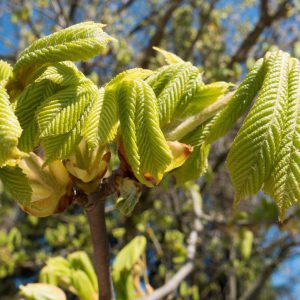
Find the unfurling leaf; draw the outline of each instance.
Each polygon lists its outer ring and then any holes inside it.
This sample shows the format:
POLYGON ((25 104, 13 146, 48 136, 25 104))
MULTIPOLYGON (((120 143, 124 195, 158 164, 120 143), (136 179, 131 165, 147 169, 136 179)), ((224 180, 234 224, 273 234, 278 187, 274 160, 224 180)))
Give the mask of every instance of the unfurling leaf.
POLYGON ((111 80, 104 88, 100 88, 99 95, 92 106, 89 115, 88 115, 82 132, 89 146, 93 148, 99 145, 105 145, 113 141, 116 136, 119 123, 118 109, 118 105, 116 97, 116 93, 119 85, 124 80, 144 79, 154 72, 137 68, 135 68, 121 73, 111 80))
POLYGON ((142 193, 142 187, 140 183, 135 180, 128 178, 122 178, 119 184, 119 192, 118 199, 116 203, 116 207, 125 215, 130 215, 134 209, 142 193))
POLYGON ((28 213, 37 217, 45 217, 62 211, 68 207, 72 200, 71 193, 71 180, 64 166, 61 161, 54 161, 45 166, 44 165, 44 161, 34 153, 30 153, 29 157, 22 158, 19 165, 23 172, 26 176, 32 192, 30 203, 20 203, 21 208, 28 213))
POLYGON ((48 63, 56 63, 62 61, 76 61, 83 60, 85 61, 92 58, 101 52, 113 38, 106 34, 102 29, 105 25, 92 22, 84 22, 69 27, 65 29, 52 34, 38 40, 32 44, 21 53, 14 67, 14 74, 27 74, 32 69, 48 63))
POLYGON ((220 112, 215 116, 213 121, 211 125, 211 130, 210 134, 206 138, 206 142, 211 143, 217 139, 225 134, 235 123, 249 107, 254 98, 261 87, 263 83, 265 72, 265 59, 259 59, 255 64, 246 77, 239 86, 230 100, 227 106, 220 112))
POLYGON ((120 85, 117 93, 117 97, 120 119, 120 129, 126 157, 125 158, 128 162, 137 179, 148 186, 152 186, 160 182, 166 169, 171 162, 172 156, 163 134, 159 126, 159 122, 157 102, 155 95, 149 85, 143 81, 138 80, 132 81, 125 81, 120 85))
POLYGON ((285 109, 285 122, 282 129, 282 134, 283 136, 279 148, 279 150, 270 175, 263 189, 274 198, 279 209, 280 219, 283 220, 287 209, 300 199, 300 186, 299 182, 300 176, 300 62, 293 58, 288 79, 288 97, 285 109))
POLYGON ((0 85, 0 167, 8 164, 19 157, 20 154, 17 148, 18 140, 21 135, 22 130, 18 120, 14 113, 10 104, 9 98, 5 88, 0 85))
POLYGON ((32 189, 30 186, 28 179, 24 173, 23 173, 21 168, 17 167, 8 166, 0 168, 0 179, 2 182, 6 191, 17 201, 22 205, 29 205, 30 203, 31 198, 32 194, 32 189))
POLYGON ((179 57, 173 53, 170 52, 162 49, 158 47, 153 47, 153 49, 157 51, 163 55, 167 63, 170 64, 183 63, 184 61, 179 57))
POLYGON ((88 193, 92 192, 98 187, 99 181, 105 174, 107 170, 110 158, 110 153, 105 146, 98 146, 92 149, 89 149, 87 144, 83 138, 80 143, 76 148, 74 154, 70 158, 66 160, 65 165, 69 173, 77 179, 77 185, 83 190, 88 193))
POLYGON ((11 65, 6 62, 2 60, 0 60, 0 84, 1 86, 1 81, 6 80, 8 80, 12 75, 12 69, 11 65))
POLYGON ((289 55, 282 52, 275 52, 270 55, 266 63, 268 71, 261 90, 256 101, 244 122, 230 150, 227 160, 227 164, 235 190, 235 196, 236 202, 245 197, 256 193, 262 188, 263 184, 269 177, 283 137, 283 131, 285 120, 286 101, 288 97, 288 83, 289 55))

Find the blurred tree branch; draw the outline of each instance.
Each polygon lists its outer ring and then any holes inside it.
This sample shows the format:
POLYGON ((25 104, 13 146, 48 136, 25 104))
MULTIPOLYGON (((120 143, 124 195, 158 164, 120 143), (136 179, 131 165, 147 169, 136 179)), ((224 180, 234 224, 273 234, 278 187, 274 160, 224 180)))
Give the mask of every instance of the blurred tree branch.
POLYGON ((247 59, 249 52, 252 48, 257 42, 259 38, 265 29, 269 27, 276 21, 280 19, 285 17, 289 9, 292 2, 291 0, 283 0, 278 6, 276 11, 272 15, 269 11, 269 0, 260 0, 260 16, 258 22, 254 26, 254 28, 250 31, 231 58, 227 68, 232 68, 235 63, 239 63, 243 62, 247 59))
POLYGON ((152 48, 155 46, 159 46, 164 36, 166 26, 168 22, 172 16, 173 13, 178 7, 182 1, 183 0, 173 0, 168 8, 163 15, 158 21, 156 25, 156 30, 154 34, 150 39, 148 45, 144 50, 143 52, 144 52, 143 58, 141 61, 141 67, 144 68, 148 68, 150 61, 150 59, 156 56, 156 51, 152 48))

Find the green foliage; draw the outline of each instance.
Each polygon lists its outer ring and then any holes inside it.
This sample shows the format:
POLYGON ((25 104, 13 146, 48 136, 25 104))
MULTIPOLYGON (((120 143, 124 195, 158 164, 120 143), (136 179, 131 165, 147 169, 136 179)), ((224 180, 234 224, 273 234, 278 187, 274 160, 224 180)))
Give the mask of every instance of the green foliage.
POLYGON ((9 97, 5 89, 0 84, 0 139, 1 143, 0 160, 0 167, 6 165, 11 160, 16 159, 18 154, 17 149, 18 140, 21 134, 22 130, 17 118, 14 114, 9 101, 9 97))
POLYGON ((66 61, 70 60, 72 61, 87 60, 92 58, 105 48, 107 44, 112 38, 103 31, 102 29, 104 25, 91 22, 84 22, 72 26, 66 29, 40 39, 35 42, 21 53, 15 66, 14 67, 14 74, 25 74, 34 66, 40 66, 49 63, 55 63, 61 61, 66 61))
POLYGON ((227 163, 236 193, 236 202, 244 197, 258 192, 269 177, 275 162, 283 136, 283 130, 286 119, 286 108, 288 97, 288 82, 289 62, 290 62, 288 54, 279 51, 271 54, 266 58, 267 70, 262 88, 254 105, 249 113, 232 146, 227 159, 227 163))
POLYGON ((0 255, 1 253, 0 260, 0 280, 12 274, 15 268, 26 256, 24 251, 22 248, 22 237, 21 233, 17 228, 13 228, 8 232, 2 228, 0 231, 0 255))
POLYGON ((248 108, 261 86, 263 82, 265 69, 264 64, 264 59, 259 59, 255 64, 246 77, 239 86, 237 90, 231 99, 226 107, 219 113, 215 116, 212 122, 211 126, 211 130, 206 138, 206 142, 211 143, 217 139, 225 134, 236 122, 248 108))
POLYGON ((0 169, 0 178, 2 182, 4 185, 6 191, 11 195, 13 199, 17 200, 20 204, 27 204, 30 202, 32 191, 27 178, 24 173, 23 173, 21 168, 17 167, 13 167, 7 166, 0 169))
POLYGON ((159 119, 158 108, 155 95, 149 85, 142 81, 136 80, 134 81, 124 81, 119 87, 117 95, 120 117, 120 130, 126 156, 131 167, 136 177, 143 183, 147 185, 157 184, 161 179, 165 170, 171 162, 172 157, 164 136, 159 126, 159 119))
MULTIPOLYGON (((280 51, 269 53, 257 62, 235 92, 228 92, 232 85, 225 82, 204 83, 199 69, 169 52, 156 48, 165 58, 169 65, 161 67, 156 71, 133 69, 121 73, 100 89, 89 79, 84 76, 71 61, 90 59, 104 49, 112 38, 103 32, 101 24, 86 21, 38 40, 22 52, 13 69, 12 77, 10 65, 0 63, 3 84, 0 88, 0 139, 2 143, 0 154, 0 175, 8 191, 22 204, 35 198, 43 202, 52 198, 30 195, 31 188, 36 187, 35 178, 27 169, 25 177, 17 165, 23 165, 27 155, 38 147, 45 155, 44 166, 48 164, 50 169, 45 172, 33 171, 37 174, 53 173, 55 164, 65 176, 60 177, 64 193, 51 211, 57 212, 61 200, 71 196, 71 181, 62 163, 69 164, 79 144, 86 143, 87 150, 103 162, 98 180, 105 175, 110 155, 105 156, 103 150, 108 143, 115 142, 123 167, 141 183, 151 187, 158 184, 166 173, 176 168, 174 173, 179 184, 200 177, 207 168, 207 158, 211 143, 226 133, 251 104, 258 92, 258 97, 246 119, 233 144, 228 157, 227 163, 236 193, 236 203, 242 198, 256 193, 262 188, 276 200, 282 219, 287 208, 296 201, 300 193, 297 181, 298 172, 297 111, 299 62, 280 51), (23 183, 16 188, 17 177, 23 183)), ((140 194, 140 187, 134 184, 132 189, 124 188, 122 201, 118 202, 118 207, 128 214, 132 210, 140 194)), ((69 165, 69 172, 80 181, 88 170, 80 169, 75 172, 69 165)), ((54 188, 47 185, 33 191, 47 193, 54 188)), ((96 188, 94 183, 88 190, 96 188)), ((34 213, 29 208, 24 210, 34 213)), ((42 168, 41 161, 38 167, 42 168)))
POLYGON ((300 91, 300 62, 293 58, 290 65, 290 69, 288 79, 288 99, 286 100, 285 111, 285 122, 282 128, 282 139, 272 169, 271 174, 265 185, 264 190, 274 198, 279 208, 283 220, 285 211, 293 204, 299 200, 300 194, 299 177, 300 155, 300 131, 300 119, 299 115, 300 111, 299 107, 300 91))
POLYGON ((140 282, 140 276, 143 275, 143 270, 145 266, 141 258, 144 254, 146 246, 146 238, 142 236, 137 236, 124 247, 117 255, 113 264, 112 275, 113 279, 116 289, 116 293, 117 299, 133 299, 139 296, 138 292, 139 286, 136 284, 140 282))
POLYGON ((12 69, 11 65, 6 62, 2 60, 0 60, 0 84, 1 82, 1 81, 9 79, 12 75, 12 69))
POLYGON ((35 284, 29 284, 25 286, 21 286, 20 289, 20 295, 22 300, 67 300, 66 296, 62 290, 52 285, 46 284, 37 283, 35 284))
POLYGON ((60 257, 56 257, 49 259, 45 267, 41 270, 40 275, 40 282, 56 286, 58 286, 67 290, 78 296, 80 300, 90 300, 97 299, 97 293, 98 289, 97 278, 91 262, 89 258, 86 253, 81 251, 79 251, 69 254, 67 258, 60 257))

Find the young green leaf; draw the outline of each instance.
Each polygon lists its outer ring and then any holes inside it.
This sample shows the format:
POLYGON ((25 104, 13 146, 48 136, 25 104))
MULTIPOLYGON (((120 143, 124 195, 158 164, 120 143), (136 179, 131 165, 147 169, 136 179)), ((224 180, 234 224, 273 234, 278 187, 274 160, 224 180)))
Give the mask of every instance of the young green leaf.
POLYGON ((224 82, 216 82, 209 84, 205 85, 203 84, 199 84, 196 86, 196 90, 193 94, 190 101, 185 105, 181 107, 181 113, 180 115, 182 118, 193 115, 198 112, 199 112, 205 108, 212 104, 220 97, 224 95, 227 91, 231 84, 224 82))
POLYGON ((184 61, 179 57, 173 53, 170 52, 162 49, 158 47, 153 47, 153 49, 157 51, 163 55, 168 65, 169 64, 183 63, 184 61))
POLYGON ((106 34, 102 29, 104 25, 91 22, 84 22, 69 27, 65 29, 49 35, 38 40, 32 44, 21 53, 14 67, 14 73, 17 74, 23 73, 24 74, 34 67, 35 69, 39 66, 49 63, 64 61, 76 61, 83 60, 85 61, 99 54, 113 38, 106 34))
POLYGON ((5 88, 0 86, 0 146, 0 167, 6 164, 8 160, 16 158, 17 152, 17 146, 19 137, 21 136, 22 130, 18 120, 14 113, 10 104, 9 97, 6 92, 5 88))
POLYGON ((124 81, 119 87, 117 97, 120 119, 120 128, 125 151, 129 163, 136 177, 143 183, 149 186, 156 184, 161 180, 165 170, 170 163, 172 158, 170 151, 159 125, 157 100, 152 90, 148 84, 140 80, 124 81))
POLYGON ((206 142, 211 143, 225 134, 235 123, 242 115, 245 112, 260 89, 263 83, 265 74, 265 63, 264 59, 259 59, 255 64, 246 77, 239 86, 226 107, 219 113, 218 113, 213 122, 210 134, 207 137, 206 142))
POLYGON ((264 182, 269 176, 277 155, 282 138, 282 130, 284 127, 286 101, 288 94, 288 81, 289 55, 280 51, 271 54, 267 60, 267 74, 257 100, 249 113, 234 142, 227 158, 227 164, 235 190, 235 195, 236 203, 244 197, 257 193, 261 188, 264 182))
POLYGON ((136 68, 121 73, 112 79, 105 87, 105 89, 101 88, 99 93, 99 97, 95 101, 87 118, 83 130, 83 134, 89 146, 93 148, 100 144, 100 145, 104 145, 111 142, 116 136, 119 123, 118 116, 118 104, 116 98, 116 92, 120 83, 124 80, 144 79, 153 73, 153 71, 136 68))
POLYGON ((194 180, 198 178, 207 170, 208 164, 207 158, 209 153, 210 147, 210 146, 211 145, 203 144, 202 145, 194 147, 192 154, 191 154, 183 165, 179 168, 175 170, 173 174, 176 178, 176 182, 179 186, 190 180, 194 180))
POLYGON ((283 129, 283 136, 278 154, 273 168, 264 188, 264 190, 274 198, 279 209, 280 218, 284 220, 285 213, 288 208, 300 199, 300 187, 299 183, 300 177, 300 102, 299 104, 300 96, 300 62, 293 58, 291 69, 289 74, 289 78, 288 101, 285 113, 285 121, 283 129))
POLYGON ((26 176, 19 167, 15 167, 5 166, 7 167, 0 168, 0 179, 2 182, 6 191, 17 201, 22 205, 27 205, 30 203, 31 199, 32 190, 29 184, 28 180, 26 176))
POLYGON ((19 141, 18 147, 23 151, 28 152, 32 151, 39 143, 39 130, 36 118, 36 112, 38 108, 43 102, 48 97, 55 93, 58 90, 59 86, 53 83, 45 81, 34 82, 28 85, 24 90, 18 97, 15 103, 13 104, 16 116, 17 116, 23 131, 19 141))
POLYGON ((6 80, 9 79, 12 75, 12 68, 10 64, 2 60, 0 60, 0 83, 2 80, 6 80))

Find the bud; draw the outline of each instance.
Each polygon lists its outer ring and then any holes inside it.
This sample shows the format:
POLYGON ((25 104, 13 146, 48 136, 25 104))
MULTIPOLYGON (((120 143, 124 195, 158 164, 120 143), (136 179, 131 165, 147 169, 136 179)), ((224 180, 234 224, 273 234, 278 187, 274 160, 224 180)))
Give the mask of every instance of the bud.
POLYGON ((193 150, 193 148, 189 145, 181 143, 177 141, 168 141, 167 143, 170 149, 173 156, 172 162, 171 163, 166 170, 166 172, 168 172, 183 165, 184 163, 192 152, 193 150))
POLYGON ((106 173, 108 166, 109 161, 111 156, 106 147, 100 146, 93 149, 89 149, 87 144, 83 138, 80 143, 77 147, 73 155, 67 160, 65 164, 66 168, 71 175, 78 179, 76 182, 81 189, 88 193, 92 192, 98 187, 99 181, 106 173))
POLYGON ((32 195, 30 205, 21 205, 21 208, 26 212, 37 217, 46 217, 62 211, 68 207, 72 200, 71 194, 72 190, 72 184, 71 179, 66 170, 66 169, 61 161, 54 161, 44 166, 44 160, 31 151, 29 156, 20 160, 19 165, 23 172, 26 176, 32 189, 32 195))

